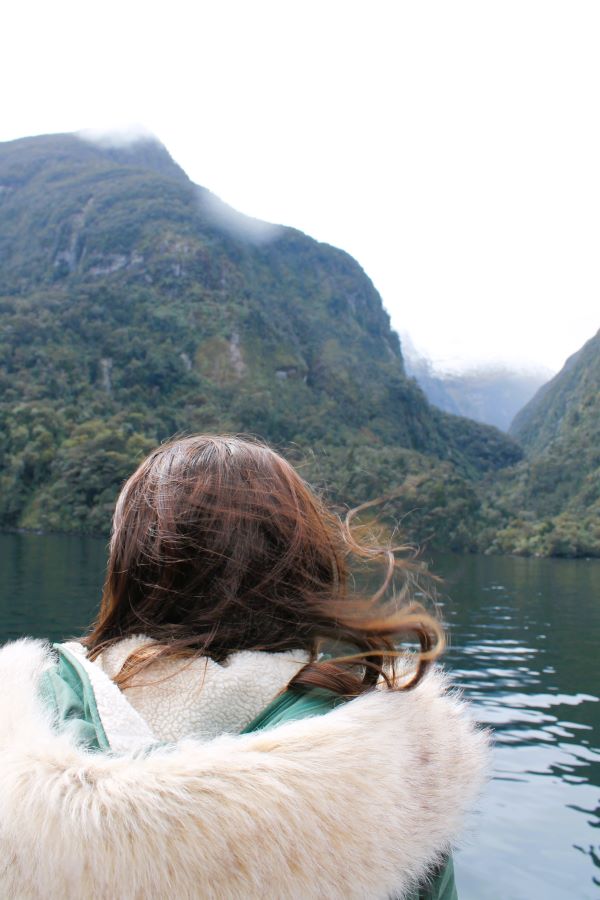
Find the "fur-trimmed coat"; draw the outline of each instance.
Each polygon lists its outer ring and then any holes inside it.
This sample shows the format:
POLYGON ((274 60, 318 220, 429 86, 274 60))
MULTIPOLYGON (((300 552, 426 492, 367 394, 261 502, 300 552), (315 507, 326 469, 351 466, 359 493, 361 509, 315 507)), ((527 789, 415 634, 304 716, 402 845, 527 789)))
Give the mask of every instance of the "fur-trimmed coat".
POLYGON ((447 690, 442 673, 432 670, 413 691, 374 690, 323 715, 244 735, 225 735, 210 740, 184 739, 168 746, 109 753, 90 752, 77 745, 69 731, 59 732, 39 694, 40 678, 53 663, 49 644, 23 639, 0 648, 0 897, 10 900, 190 900, 201 897, 216 900, 293 900, 403 897, 454 847, 485 776, 488 736, 474 727, 462 702, 447 690))

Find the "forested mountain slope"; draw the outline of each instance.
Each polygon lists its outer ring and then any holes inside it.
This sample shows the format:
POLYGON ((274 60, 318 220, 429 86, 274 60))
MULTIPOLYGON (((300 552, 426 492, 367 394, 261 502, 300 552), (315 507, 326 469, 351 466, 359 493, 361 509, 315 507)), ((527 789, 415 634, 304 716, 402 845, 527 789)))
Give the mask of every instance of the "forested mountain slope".
POLYGON ((569 359, 561 371, 539 391, 515 418, 510 431, 523 444, 528 459, 517 467, 513 476, 506 474, 496 481, 496 488, 501 485, 501 496, 494 499, 506 510, 512 513, 513 523, 500 534, 496 546, 502 550, 564 555, 600 555, 600 331, 569 359))
POLYGON ((290 228, 270 226, 237 214, 204 189, 194 186, 157 141, 139 141, 128 147, 100 146, 69 134, 0 143, 0 526, 72 531, 105 531, 118 487, 145 451, 174 433, 196 431, 243 431, 258 434, 284 448, 296 460, 309 460, 302 470, 335 498, 356 502, 405 484, 405 496, 397 501, 397 511, 414 510, 406 527, 413 538, 459 549, 474 546, 475 523, 481 504, 476 488, 484 474, 515 463, 522 454, 516 443, 496 430, 431 408, 417 384, 405 374, 399 343, 371 281, 349 255, 290 228))
POLYGON ((568 359, 560 372, 552 379, 542 386, 532 399, 515 417, 510 428, 510 433, 515 436, 531 456, 548 451, 553 443, 565 439, 579 447, 588 447, 594 437, 599 437, 600 417, 600 331, 568 359))

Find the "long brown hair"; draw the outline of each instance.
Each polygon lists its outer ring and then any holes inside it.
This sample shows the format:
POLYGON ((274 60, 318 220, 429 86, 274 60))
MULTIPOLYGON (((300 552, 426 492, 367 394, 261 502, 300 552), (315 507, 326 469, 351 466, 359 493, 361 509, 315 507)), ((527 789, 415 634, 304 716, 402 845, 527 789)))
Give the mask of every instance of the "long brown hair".
POLYGON ((262 442, 234 436, 198 435, 174 440, 159 447, 145 459, 123 487, 115 509, 107 574, 100 610, 90 633, 83 640, 92 659, 122 638, 140 633, 153 640, 130 656, 115 680, 122 688, 156 659, 205 655, 219 662, 239 650, 279 651, 301 649, 309 652, 309 660, 289 685, 323 687, 352 697, 373 686, 382 677, 392 686, 399 641, 417 640, 420 646, 413 677, 403 681, 402 688, 413 687, 444 646, 441 624, 408 596, 418 567, 405 556, 398 559, 398 549, 358 537, 352 521, 357 512, 373 504, 354 509, 343 519, 328 509, 287 461, 262 442), (385 565, 384 583, 374 595, 364 595, 351 586, 351 558, 385 565), (400 598, 384 598, 398 571, 405 581, 400 598), (333 659, 319 654, 325 643, 337 650, 333 659))

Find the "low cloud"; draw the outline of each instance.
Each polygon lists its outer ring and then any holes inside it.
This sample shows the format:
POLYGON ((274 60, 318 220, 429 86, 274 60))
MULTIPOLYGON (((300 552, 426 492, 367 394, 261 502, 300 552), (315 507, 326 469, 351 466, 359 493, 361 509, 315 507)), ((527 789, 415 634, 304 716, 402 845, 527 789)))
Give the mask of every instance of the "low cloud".
POLYGON ((284 227, 266 222, 246 215, 237 211, 207 189, 199 188, 199 194, 200 206, 205 219, 214 226, 238 238, 243 239, 255 244, 266 243, 276 239, 281 233, 284 227))
POLYGON ((79 138, 90 143, 106 148, 125 148, 141 142, 154 141, 158 142, 156 136, 145 126, 139 123, 123 123, 114 125, 84 129, 77 133, 79 138))

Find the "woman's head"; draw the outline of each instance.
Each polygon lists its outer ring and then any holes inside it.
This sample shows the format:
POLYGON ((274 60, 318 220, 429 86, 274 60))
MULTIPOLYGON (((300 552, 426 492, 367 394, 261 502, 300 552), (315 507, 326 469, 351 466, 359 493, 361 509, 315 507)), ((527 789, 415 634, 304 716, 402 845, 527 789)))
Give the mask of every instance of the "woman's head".
POLYGON ((355 540, 347 523, 328 510, 288 462, 261 442, 228 436, 198 435, 168 442, 153 451, 124 485, 115 510, 106 583, 98 621, 85 641, 93 656, 123 637, 141 633, 156 641, 130 661, 120 676, 121 684, 158 656, 203 653, 221 662, 232 652, 246 649, 276 651, 303 648, 311 654, 311 663, 295 678, 296 683, 317 684, 351 694, 372 683, 380 673, 382 656, 393 650, 393 638, 415 633, 426 651, 442 639, 437 623, 415 607, 388 613, 378 598, 362 601, 348 590, 349 561, 353 553, 364 558, 386 557, 390 581, 394 559, 390 551, 364 546, 355 540), (315 656, 323 639, 354 647, 362 664, 361 678, 351 672, 347 664, 319 662, 315 656))

